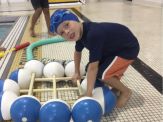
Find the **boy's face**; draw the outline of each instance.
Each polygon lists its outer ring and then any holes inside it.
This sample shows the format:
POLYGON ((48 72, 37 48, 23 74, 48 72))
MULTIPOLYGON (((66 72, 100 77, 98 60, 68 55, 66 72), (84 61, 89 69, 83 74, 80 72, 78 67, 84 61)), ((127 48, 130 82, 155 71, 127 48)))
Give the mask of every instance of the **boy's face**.
POLYGON ((71 41, 78 41, 81 37, 82 31, 81 24, 79 22, 73 21, 65 21, 63 22, 59 25, 57 29, 57 33, 66 39, 66 40, 71 41))

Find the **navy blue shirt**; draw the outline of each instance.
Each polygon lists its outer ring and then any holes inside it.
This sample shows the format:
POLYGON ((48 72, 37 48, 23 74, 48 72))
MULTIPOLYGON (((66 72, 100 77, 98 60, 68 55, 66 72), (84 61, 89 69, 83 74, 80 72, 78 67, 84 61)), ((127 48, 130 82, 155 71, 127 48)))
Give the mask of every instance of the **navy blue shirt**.
POLYGON ((139 44, 137 39, 127 27, 123 25, 115 23, 102 23, 88 22, 84 22, 83 25, 83 34, 81 39, 77 41, 75 47, 76 51, 81 52, 85 46, 89 51, 89 60, 90 64, 92 62, 98 61, 102 62, 106 59, 110 57, 118 56, 126 59, 130 59, 132 60, 136 58, 138 54, 139 50, 139 44))

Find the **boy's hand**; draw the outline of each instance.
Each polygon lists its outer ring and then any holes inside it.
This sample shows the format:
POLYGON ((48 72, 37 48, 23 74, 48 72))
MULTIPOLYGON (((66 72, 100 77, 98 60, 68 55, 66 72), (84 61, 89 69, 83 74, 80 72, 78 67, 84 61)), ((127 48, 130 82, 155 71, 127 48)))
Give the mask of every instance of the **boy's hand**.
POLYGON ((75 83, 76 85, 77 80, 81 80, 81 78, 80 74, 76 73, 72 76, 72 80, 74 84, 75 83))
POLYGON ((83 95, 80 95, 78 98, 78 99, 82 97, 88 96, 86 97, 92 97, 93 96, 92 93, 87 93, 83 95))
POLYGON ((85 97, 86 96, 91 97, 93 96, 91 92, 90 93, 86 93, 85 97))

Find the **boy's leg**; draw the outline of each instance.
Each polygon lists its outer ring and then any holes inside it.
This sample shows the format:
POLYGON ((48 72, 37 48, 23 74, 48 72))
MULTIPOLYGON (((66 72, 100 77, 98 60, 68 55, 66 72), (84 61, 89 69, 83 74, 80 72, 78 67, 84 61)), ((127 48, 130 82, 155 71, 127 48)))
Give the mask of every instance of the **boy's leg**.
POLYGON ((120 91, 120 95, 117 102, 117 107, 123 107, 126 103, 130 97, 131 95, 131 90, 123 84, 120 80, 123 74, 131 63, 133 62, 133 60, 129 60, 121 58, 122 57, 114 56, 116 57, 111 57, 107 59, 106 60, 106 61, 101 64, 99 68, 98 75, 99 79, 101 76, 102 81, 103 81, 113 88, 118 89, 116 90, 120 91))
POLYGON ((49 8, 43 8, 43 11, 46 23, 48 31, 49 33, 50 27, 50 15, 49 8))
POLYGON ((106 81, 107 84, 113 88, 114 88, 120 91, 120 95, 117 102, 117 107, 121 108, 122 107, 126 104, 130 97, 132 93, 130 89, 123 84, 117 77, 112 77, 108 80, 110 81, 106 81))
POLYGON ((36 36, 35 31, 34 32, 35 25, 37 21, 41 14, 42 10, 41 3, 43 2, 40 0, 31 0, 31 3, 35 11, 32 17, 30 31, 30 35, 34 37, 36 36))
POLYGON ((42 6, 45 19, 48 31, 49 36, 50 35, 54 35, 54 34, 50 32, 50 18, 49 5, 48 0, 44 0, 43 2, 42 0, 41 6, 42 6))
POLYGON ((36 36, 34 28, 35 28, 35 25, 37 21, 41 14, 42 10, 42 8, 38 8, 34 11, 36 12, 33 14, 31 23, 30 32, 31 36, 35 37, 36 36))

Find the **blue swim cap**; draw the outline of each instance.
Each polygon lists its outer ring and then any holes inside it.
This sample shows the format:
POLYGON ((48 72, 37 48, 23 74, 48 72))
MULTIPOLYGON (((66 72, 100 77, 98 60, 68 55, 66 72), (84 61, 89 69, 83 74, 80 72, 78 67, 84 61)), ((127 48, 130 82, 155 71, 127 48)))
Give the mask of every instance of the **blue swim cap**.
POLYGON ((63 22, 68 20, 75 21, 79 22, 79 20, 77 16, 68 10, 66 9, 59 9, 55 11, 52 15, 50 19, 50 30, 52 33, 56 32, 59 25, 63 22))

